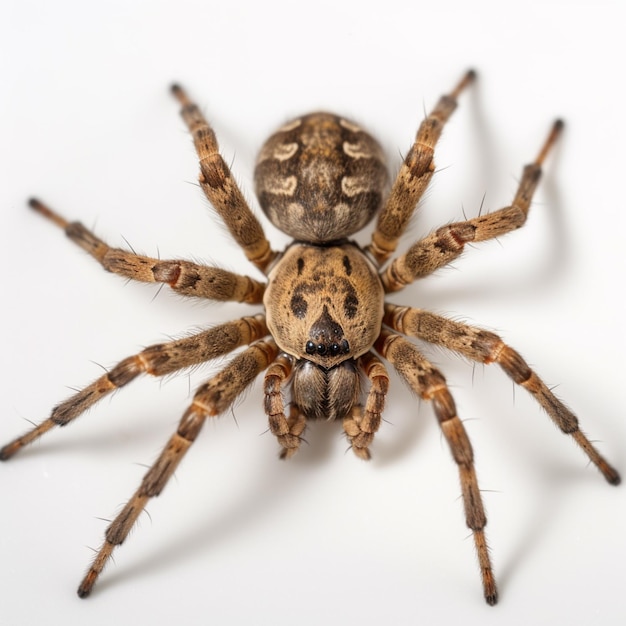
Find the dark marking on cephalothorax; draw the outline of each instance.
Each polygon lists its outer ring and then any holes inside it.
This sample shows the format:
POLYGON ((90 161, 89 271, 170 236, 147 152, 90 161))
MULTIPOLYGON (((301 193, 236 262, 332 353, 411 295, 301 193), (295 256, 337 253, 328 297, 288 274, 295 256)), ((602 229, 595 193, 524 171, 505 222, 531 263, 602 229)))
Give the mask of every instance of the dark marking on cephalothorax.
POLYGON ((358 298, 353 288, 346 296, 344 302, 344 309, 345 313, 348 318, 353 319, 357 315, 359 302, 358 298))
POLYGON ((312 335, 322 337, 324 336, 328 337, 343 336, 343 331, 341 325, 336 322, 329 313, 328 308, 324 306, 322 315, 317 319, 311 328, 312 335))
POLYGON ((352 265, 348 256, 346 255, 345 255, 342 260, 346 273, 347 276, 350 276, 352 273, 352 265))
POLYGON ((339 354, 348 354, 350 349, 349 342, 345 339, 343 329, 340 324, 333 319, 328 310, 327 306, 324 306, 322 314, 313 324, 310 331, 310 337, 305 346, 306 353, 311 354, 317 354, 321 356, 336 356, 339 354))
POLYGON ((297 261, 297 272, 299 276, 303 274, 302 273, 304 269, 304 260, 301 256, 297 261))
POLYGON ((291 310, 296 317, 300 319, 304 319, 306 315, 308 307, 308 304, 299 291, 296 291, 293 295, 291 299, 290 304, 291 310))

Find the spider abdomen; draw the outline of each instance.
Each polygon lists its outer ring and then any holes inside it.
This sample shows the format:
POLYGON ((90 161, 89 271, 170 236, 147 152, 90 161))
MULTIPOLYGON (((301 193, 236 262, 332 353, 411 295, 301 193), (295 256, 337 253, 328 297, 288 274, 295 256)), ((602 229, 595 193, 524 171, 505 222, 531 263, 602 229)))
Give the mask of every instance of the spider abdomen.
POLYGON ((263 210, 274 225, 297 240, 313 243, 322 243, 343 239, 363 228, 380 208, 388 177, 382 149, 376 140, 354 123, 329 113, 313 113, 294 120, 283 126, 266 141, 259 154, 255 171, 256 192, 263 210))

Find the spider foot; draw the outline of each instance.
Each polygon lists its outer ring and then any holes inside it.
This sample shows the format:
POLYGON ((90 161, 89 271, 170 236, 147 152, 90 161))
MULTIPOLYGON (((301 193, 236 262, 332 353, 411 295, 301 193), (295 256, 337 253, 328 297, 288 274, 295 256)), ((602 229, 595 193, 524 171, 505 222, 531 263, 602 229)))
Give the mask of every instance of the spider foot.
POLYGON ((4 461, 8 460, 22 447, 19 441, 13 441, 0 449, 0 461, 4 461))
POLYGON ((496 604, 498 600, 498 593, 489 555, 485 534, 483 529, 478 529, 473 532, 475 544, 477 551, 481 573, 484 595, 486 602, 492 606, 496 604))
POLYGON ((371 459, 371 454, 367 446, 361 447, 352 443, 351 449, 357 457, 363 460, 367 461, 371 459))
POLYGON ((105 542, 98 552, 92 564, 80 584, 77 590, 77 595, 81 598, 87 598, 90 594, 97 580, 105 565, 110 557, 115 546, 116 545, 106 540, 105 542))
POLYGON ((33 428, 25 434, 6 444, 0 450, 0 461, 6 461, 11 458, 24 447, 40 437, 42 435, 53 427, 55 423, 52 419, 48 419, 33 428))
POLYGON ((306 427, 306 420, 302 414, 292 405, 290 417, 285 421, 288 428, 288 433, 277 435, 277 438, 282 447, 281 451, 279 455, 280 459, 285 460, 291 458, 298 451, 303 440, 302 435, 306 427))
POLYGON ((371 427, 371 420, 367 419, 368 414, 367 410, 364 416, 359 406, 354 408, 351 417, 346 417, 343 421, 343 425, 344 431, 351 445, 351 449, 357 457, 366 460, 370 460, 371 456, 369 448, 374 438, 374 432, 371 427))

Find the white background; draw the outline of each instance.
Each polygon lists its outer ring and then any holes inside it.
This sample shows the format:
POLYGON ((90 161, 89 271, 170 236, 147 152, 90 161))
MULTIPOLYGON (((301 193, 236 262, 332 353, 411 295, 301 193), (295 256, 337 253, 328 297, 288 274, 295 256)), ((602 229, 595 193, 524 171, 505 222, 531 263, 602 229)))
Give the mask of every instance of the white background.
MULTIPOLYGON (((498 330, 580 414, 584 429, 621 471, 626 472, 626 424, 624 418, 624 192, 626 125, 623 114, 624 14, 618 2, 347 2, 320 0, 308 2, 86 2, 10 0, 0 8, 0 239, 3 327, 0 438, 4 442, 46 416, 52 406, 121 358, 151 343, 250 312, 244 305, 198 304, 108 275, 49 223, 27 210, 25 200, 35 193, 72 219, 81 220, 109 242, 163 257, 190 257, 255 274, 209 211, 195 183, 198 163, 168 87, 174 79, 186 86, 215 125, 226 158, 253 203, 251 179, 256 149, 277 124, 312 109, 331 109, 365 124, 382 142, 395 172, 424 114, 470 65, 478 70, 480 81, 463 97, 437 152, 440 171, 405 244, 439 224, 486 209, 493 210, 509 202, 524 163, 533 157, 555 116, 568 122, 523 230, 470 251, 454 266, 394 297, 394 301, 428 308, 498 330)), ((82 602, 73 593, 110 518, 126 500, 176 424, 194 389, 216 366, 164 382, 142 379, 61 432, 55 432, 0 468, 0 623, 5 624, 320 624, 622 624, 626 616, 626 490, 608 486, 571 441, 559 433, 531 399, 501 373, 434 350, 432 358, 445 372, 471 437, 489 517, 488 533, 502 600, 495 609, 484 605, 471 537, 464 525, 457 473, 429 406, 417 402, 394 375, 384 422, 368 465, 348 455, 339 424, 314 424, 307 433, 308 445, 289 463, 278 462, 276 441, 267 433, 259 382, 229 415, 209 423, 168 487, 109 565, 90 599, 82 602)), ((287 240, 264 220, 269 237, 279 249, 287 240)))

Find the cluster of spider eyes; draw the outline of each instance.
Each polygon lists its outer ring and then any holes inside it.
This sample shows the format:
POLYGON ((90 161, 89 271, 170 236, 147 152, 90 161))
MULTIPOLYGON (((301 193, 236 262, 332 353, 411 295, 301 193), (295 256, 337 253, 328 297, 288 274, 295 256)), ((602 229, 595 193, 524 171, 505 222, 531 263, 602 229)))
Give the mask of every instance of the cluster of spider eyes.
POLYGON ((348 341, 344 339, 340 343, 334 342, 329 345, 321 343, 316 343, 311 340, 307 341, 305 348, 307 354, 317 354, 322 356, 328 354, 335 356, 339 354, 347 354, 350 350, 348 341))

